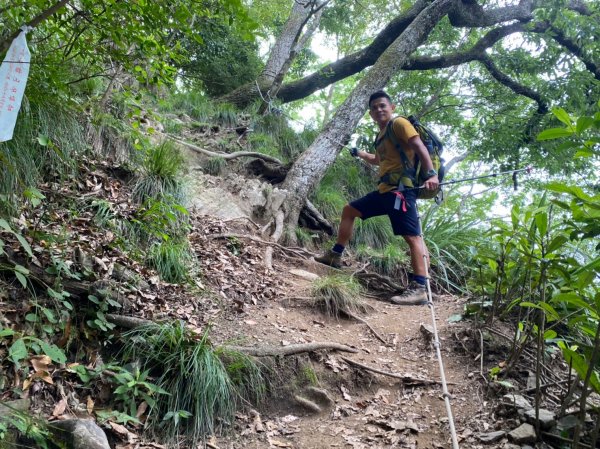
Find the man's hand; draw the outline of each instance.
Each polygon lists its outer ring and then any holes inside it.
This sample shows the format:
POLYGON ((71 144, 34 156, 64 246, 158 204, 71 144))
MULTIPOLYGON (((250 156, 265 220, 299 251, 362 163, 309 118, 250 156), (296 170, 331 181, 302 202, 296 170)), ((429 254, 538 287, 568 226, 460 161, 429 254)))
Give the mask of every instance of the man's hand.
POLYGON ((358 148, 354 147, 353 147, 349 149, 349 151, 352 157, 358 157, 358 148))
POLYGON ((439 187, 439 183, 440 183, 437 175, 434 176, 426 180, 423 185, 426 189, 430 190, 434 190, 439 187))

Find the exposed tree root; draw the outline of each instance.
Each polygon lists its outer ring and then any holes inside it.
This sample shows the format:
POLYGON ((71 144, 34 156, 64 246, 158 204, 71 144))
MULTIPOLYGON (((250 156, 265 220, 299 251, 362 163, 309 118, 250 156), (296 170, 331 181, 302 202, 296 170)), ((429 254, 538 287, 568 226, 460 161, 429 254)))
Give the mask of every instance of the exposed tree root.
POLYGON ((250 152, 246 151, 231 153, 221 153, 209 151, 190 143, 177 138, 169 134, 163 134, 168 138, 175 142, 185 146, 191 149, 196 152, 209 156, 214 157, 219 157, 228 160, 234 159, 242 157, 253 157, 265 160, 266 161, 271 162, 282 165, 282 162, 276 158, 256 152, 250 152))
POLYGON ((348 317, 360 322, 361 323, 367 326, 368 329, 372 332, 374 336, 386 346, 390 346, 390 343, 385 340, 368 322, 360 317, 357 316, 350 312, 343 310, 345 311, 341 311, 348 316, 348 317))
POLYGON ((208 236, 213 239, 226 238, 234 238, 247 239, 263 244, 272 246, 282 250, 288 255, 292 254, 304 259, 307 259, 313 255, 310 251, 304 249, 299 247, 286 247, 278 243, 269 241, 256 237, 252 235, 242 234, 227 233, 225 234, 217 234, 208 236))
MULTIPOLYGON (((225 348, 243 353, 248 355, 257 357, 274 356, 285 356, 328 349, 352 353, 358 353, 358 350, 345 345, 333 342, 312 342, 314 343, 297 344, 285 346, 270 346, 248 347, 224 345, 225 348)), ((131 329, 141 326, 157 324, 149 320, 127 316, 111 314, 107 314, 106 317, 108 321, 120 327, 131 329)))
POLYGON ((378 273, 363 271, 358 271, 353 274, 354 277, 358 279, 361 283, 369 288, 376 290, 387 291, 391 293, 395 293, 404 291, 406 289, 404 287, 398 284, 388 277, 377 274, 378 273))
POLYGON ((298 395, 294 395, 294 400, 299 404, 309 410, 315 413, 320 413, 322 410, 320 406, 314 402, 310 400, 298 395))
POLYGON ((272 356, 287 356, 307 352, 311 352, 319 350, 326 350, 328 349, 352 353, 358 353, 358 350, 345 345, 333 342, 312 342, 314 343, 297 344, 285 346, 265 346, 250 348, 251 347, 225 346, 229 349, 245 353, 245 354, 257 357, 272 356))
POLYGON ((140 318, 130 316, 111 314, 107 314, 106 317, 107 321, 120 327, 127 329, 133 329, 142 326, 146 326, 156 324, 155 322, 148 320, 140 318))
MULTIPOLYGON (((441 384, 441 381, 426 379, 415 378, 411 376, 404 374, 398 374, 380 370, 360 363, 345 357, 340 358, 349 364, 372 372, 394 378, 400 379, 406 385, 411 386, 428 385, 441 384)), ((454 385, 454 383, 447 383, 447 384, 454 385)))

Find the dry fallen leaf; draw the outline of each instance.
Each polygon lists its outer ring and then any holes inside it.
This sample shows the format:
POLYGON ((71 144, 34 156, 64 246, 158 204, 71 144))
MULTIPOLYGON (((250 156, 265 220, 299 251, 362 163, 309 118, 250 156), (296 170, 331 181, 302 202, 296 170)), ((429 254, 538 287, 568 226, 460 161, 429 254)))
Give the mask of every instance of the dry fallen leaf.
POLYGON ((67 400, 66 398, 62 398, 55 406, 53 411, 52 414, 53 417, 58 417, 63 414, 66 408, 67 404, 67 400))
POLYGON ((90 395, 87 398, 86 405, 87 413, 91 415, 93 411, 94 407, 94 402, 90 395))
POLYGON ((45 355, 36 355, 38 356, 33 356, 30 358, 30 362, 32 366, 36 372, 44 371, 48 371, 48 368, 51 363, 51 360, 49 356, 45 355))

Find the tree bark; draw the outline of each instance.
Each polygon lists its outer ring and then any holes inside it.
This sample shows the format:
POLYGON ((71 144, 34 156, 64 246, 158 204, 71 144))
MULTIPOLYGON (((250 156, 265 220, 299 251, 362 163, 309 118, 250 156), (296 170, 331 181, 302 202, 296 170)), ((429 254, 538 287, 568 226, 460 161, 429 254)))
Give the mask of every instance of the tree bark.
POLYGON ((386 86, 391 77, 398 72, 408 58, 424 41, 437 24, 449 11, 456 0, 435 0, 422 10, 400 36, 385 51, 338 110, 330 122, 326 124, 323 131, 293 165, 281 188, 291 193, 283 206, 286 213, 286 222, 291 228, 297 224, 300 211, 313 188, 319 183, 328 168, 333 164, 338 153, 362 117, 367 106, 367 100, 371 93, 386 86))
POLYGON ((241 107, 246 106, 259 96, 268 101, 273 85, 278 78, 282 81, 295 55, 300 50, 300 46, 306 44, 314 29, 308 31, 306 40, 301 37, 303 28, 313 15, 318 11, 317 22, 325 2, 319 3, 315 0, 300 1, 294 0, 292 9, 282 31, 271 50, 265 66, 255 82, 247 84, 220 98, 220 101, 234 104, 241 107))

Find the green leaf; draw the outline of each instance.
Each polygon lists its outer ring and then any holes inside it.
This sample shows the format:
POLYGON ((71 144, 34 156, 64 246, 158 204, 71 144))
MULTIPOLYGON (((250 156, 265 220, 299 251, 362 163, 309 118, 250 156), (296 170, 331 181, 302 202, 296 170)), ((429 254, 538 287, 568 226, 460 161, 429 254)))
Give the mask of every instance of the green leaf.
POLYGON ((576 126, 576 132, 580 134, 590 127, 594 122, 594 121, 593 117, 583 116, 578 118, 576 126))
POLYGON ((23 287, 24 288, 26 289, 27 287, 27 280, 25 276, 21 273, 17 271, 14 271, 15 275, 23 287))
POLYGON ((552 239, 548 245, 547 249, 546 249, 548 253, 551 253, 556 250, 560 248, 568 241, 567 237, 561 234, 556 236, 552 239))
POLYGON ((549 304, 545 302, 540 302, 536 304, 531 302, 522 302, 519 306, 526 307, 536 308, 546 312, 546 318, 548 322, 555 321, 559 319, 559 315, 557 311, 549 304))
POLYGON ((556 338, 557 336, 557 332, 552 329, 551 329, 544 332, 544 336, 543 336, 545 340, 551 340, 556 338))
POLYGON ((553 140, 558 138, 567 137, 573 135, 573 131, 563 128, 550 128, 539 133, 537 137, 537 141, 553 140))
POLYGON ((4 338, 5 337, 14 335, 16 333, 11 329, 4 329, 0 330, 0 338, 4 338))
POLYGON ((62 364, 66 363, 67 359, 65 354, 60 348, 53 344, 51 345, 44 341, 40 341, 40 345, 43 353, 51 358, 56 363, 62 364))
POLYGON ((24 275, 29 275, 30 271, 22 265, 16 264, 14 267, 15 271, 16 271, 23 274, 24 275))
POLYGON ((31 247, 27 241, 21 234, 17 233, 14 234, 21 244, 22 246, 30 257, 34 256, 33 255, 31 247))
POLYGON ((54 314, 51 310, 46 308, 41 308, 42 311, 50 323, 55 324, 57 323, 57 320, 54 314))
POLYGON ((552 109, 552 113, 563 123, 568 126, 571 126, 572 122, 572 118, 570 116, 563 108, 557 107, 552 109))
POLYGON ((48 145, 50 141, 48 136, 40 134, 37 138, 38 142, 41 146, 48 146, 48 145))
POLYGON ((595 314, 597 319, 599 311, 594 309, 593 305, 587 302, 579 295, 575 293, 560 293, 555 295, 551 299, 552 303, 558 303, 563 302, 582 309, 587 310, 595 314))
POLYGON ((4 229, 9 232, 13 232, 10 226, 6 220, 2 218, 0 218, 0 227, 4 229))
POLYGON ((14 342, 9 349, 9 356, 14 363, 17 364, 28 356, 28 352, 23 338, 20 338, 14 342))
POLYGON ((543 212, 540 212, 535 215, 535 219, 536 225, 539 231, 540 236, 544 236, 547 232, 548 218, 546 211, 541 211, 543 212))
MULTIPOLYGON (((592 369, 587 361, 579 354, 574 351, 563 346, 560 346, 566 361, 571 364, 581 379, 581 380, 585 380, 587 373, 587 369, 592 369)), ((600 382, 596 373, 590 376, 590 383, 596 392, 600 394, 600 382)))

